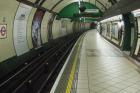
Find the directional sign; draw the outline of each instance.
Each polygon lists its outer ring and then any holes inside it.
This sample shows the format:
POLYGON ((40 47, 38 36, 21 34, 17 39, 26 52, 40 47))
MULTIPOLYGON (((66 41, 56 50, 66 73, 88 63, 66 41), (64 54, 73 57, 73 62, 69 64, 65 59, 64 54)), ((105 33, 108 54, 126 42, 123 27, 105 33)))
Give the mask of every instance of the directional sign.
POLYGON ((3 39, 7 37, 7 25, 5 23, 4 25, 0 25, 0 39, 3 39))

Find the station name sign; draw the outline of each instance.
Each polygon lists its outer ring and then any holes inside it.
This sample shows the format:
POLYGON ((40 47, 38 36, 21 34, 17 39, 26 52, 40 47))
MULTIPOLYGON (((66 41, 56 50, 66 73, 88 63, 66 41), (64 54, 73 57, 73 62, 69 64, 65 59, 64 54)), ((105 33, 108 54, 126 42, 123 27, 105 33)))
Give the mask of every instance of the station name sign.
POLYGON ((90 13, 99 13, 99 9, 86 9, 85 12, 90 13))

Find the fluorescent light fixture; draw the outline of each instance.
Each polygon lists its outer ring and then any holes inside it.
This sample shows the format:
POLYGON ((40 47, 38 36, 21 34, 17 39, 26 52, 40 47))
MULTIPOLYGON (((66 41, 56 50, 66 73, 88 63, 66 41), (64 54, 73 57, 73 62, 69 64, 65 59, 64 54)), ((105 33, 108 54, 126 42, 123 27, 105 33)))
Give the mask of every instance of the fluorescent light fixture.
POLYGON ((80 0, 78 2, 80 8, 81 4, 80 0))
MULTIPOLYGON (((78 1, 79 7, 80 8, 81 4, 80 0, 78 1)), ((80 11, 79 9, 79 14, 80 12, 80 11)))
POLYGON ((101 23, 107 22, 111 21, 122 20, 122 15, 119 15, 115 16, 102 20, 101 23))
POLYGON ((135 15, 133 16, 137 17, 140 16, 140 9, 138 9, 131 12, 135 15))

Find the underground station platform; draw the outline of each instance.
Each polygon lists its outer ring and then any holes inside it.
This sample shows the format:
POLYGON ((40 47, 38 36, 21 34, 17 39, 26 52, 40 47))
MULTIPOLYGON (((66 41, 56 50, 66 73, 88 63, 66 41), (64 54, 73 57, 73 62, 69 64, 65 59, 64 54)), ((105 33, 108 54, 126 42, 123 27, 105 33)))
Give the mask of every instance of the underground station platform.
POLYGON ((133 59, 129 58, 129 56, 124 53, 105 39, 99 35, 99 34, 96 30, 92 30, 81 36, 81 37, 71 52, 64 66, 55 83, 51 93, 139 93, 140 91, 140 87, 139 89, 140 83, 140 78, 139 67, 138 67, 133 59), (69 62, 73 62, 70 65, 69 62))
POLYGON ((1 0, 0 3, 0 93, 140 93, 140 0, 1 0))

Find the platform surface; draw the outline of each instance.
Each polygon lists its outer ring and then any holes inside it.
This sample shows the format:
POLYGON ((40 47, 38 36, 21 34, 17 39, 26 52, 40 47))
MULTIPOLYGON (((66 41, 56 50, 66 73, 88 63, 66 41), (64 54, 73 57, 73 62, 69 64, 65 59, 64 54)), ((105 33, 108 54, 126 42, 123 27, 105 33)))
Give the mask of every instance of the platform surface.
POLYGON ((122 52, 121 52, 103 38, 98 34, 96 30, 92 30, 87 33, 84 39, 81 51, 80 60, 79 72, 78 77, 77 93, 140 93, 140 74, 137 67, 129 60, 124 56, 122 52))

